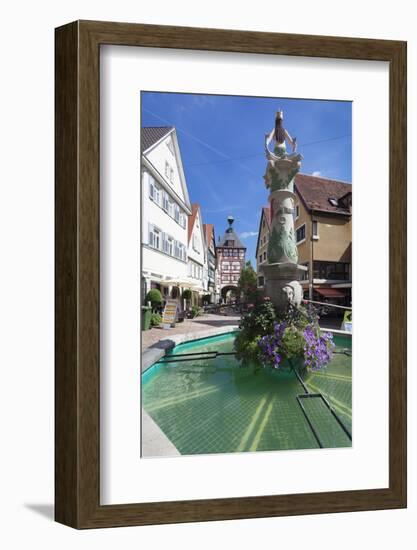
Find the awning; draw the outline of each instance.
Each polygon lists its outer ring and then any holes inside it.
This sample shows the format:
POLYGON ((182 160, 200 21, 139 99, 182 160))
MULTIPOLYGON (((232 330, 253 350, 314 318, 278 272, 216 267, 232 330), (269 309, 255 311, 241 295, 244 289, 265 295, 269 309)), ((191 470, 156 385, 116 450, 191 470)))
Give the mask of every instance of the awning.
POLYGON ((198 286, 198 282, 186 279, 174 279, 170 280, 168 279, 161 282, 163 283, 163 284, 171 286, 186 287, 190 287, 191 288, 196 287, 198 286))
POLYGON ((332 288, 314 288, 315 291, 322 296, 328 298, 344 298, 346 295, 346 293, 340 290, 332 288))

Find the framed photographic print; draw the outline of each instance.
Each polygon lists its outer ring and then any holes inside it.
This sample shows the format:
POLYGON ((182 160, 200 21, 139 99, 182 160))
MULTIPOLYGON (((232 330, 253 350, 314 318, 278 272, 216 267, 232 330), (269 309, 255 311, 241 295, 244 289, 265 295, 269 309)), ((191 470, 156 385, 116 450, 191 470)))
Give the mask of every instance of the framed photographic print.
POLYGON ((78 528, 87 528, 399 508, 406 507, 406 46, 405 42, 80 21, 56 29, 56 521, 78 528))

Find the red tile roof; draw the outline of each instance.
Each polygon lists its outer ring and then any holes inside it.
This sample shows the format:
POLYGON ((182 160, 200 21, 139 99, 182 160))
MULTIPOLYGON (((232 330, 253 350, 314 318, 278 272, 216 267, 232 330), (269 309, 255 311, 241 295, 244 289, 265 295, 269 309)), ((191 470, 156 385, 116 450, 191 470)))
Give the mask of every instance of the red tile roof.
POLYGON ((214 225, 212 224, 203 224, 206 238, 207 246, 210 246, 211 241, 213 237, 214 227, 214 225))
POLYGON ((352 213, 342 205, 338 206, 333 206, 329 201, 330 198, 339 199, 352 192, 352 185, 345 182, 314 176, 303 174, 297 174, 295 178, 295 187, 303 202, 308 210, 314 210, 331 213, 349 215, 352 213))

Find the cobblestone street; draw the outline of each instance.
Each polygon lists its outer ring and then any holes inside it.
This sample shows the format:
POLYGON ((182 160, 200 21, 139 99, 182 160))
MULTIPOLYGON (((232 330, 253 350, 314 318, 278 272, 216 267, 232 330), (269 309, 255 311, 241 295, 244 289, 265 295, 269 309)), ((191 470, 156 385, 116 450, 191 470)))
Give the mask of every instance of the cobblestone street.
POLYGON ((166 340, 168 345, 170 337, 174 335, 181 334, 197 333, 212 328, 235 325, 237 327, 239 323, 240 317, 239 315, 228 315, 204 314, 194 319, 185 319, 182 323, 177 323, 175 327, 170 329, 154 328, 141 333, 142 338, 141 342, 142 350, 160 343, 158 347, 164 346, 163 345, 162 341, 166 340))

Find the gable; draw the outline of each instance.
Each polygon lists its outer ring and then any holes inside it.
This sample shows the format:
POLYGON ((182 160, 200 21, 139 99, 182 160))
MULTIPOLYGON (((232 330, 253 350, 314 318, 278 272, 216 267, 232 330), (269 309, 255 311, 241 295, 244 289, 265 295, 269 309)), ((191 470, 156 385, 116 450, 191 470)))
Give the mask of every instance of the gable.
POLYGON ((195 208, 195 205, 193 208, 193 215, 189 217, 194 219, 188 222, 192 224, 191 229, 189 236, 189 243, 188 248, 190 257, 198 260, 204 262, 206 257, 205 250, 205 241, 204 228, 202 220, 200 208, 195 208))
POLYGON ((181 159, 178 143, 175 130, 173 130, 166 135, 157 143, 147 151, 144 155, 160 175, 166 184, 166 187, 170 190, 185 204, 190 208, 189 196, 181 159))

